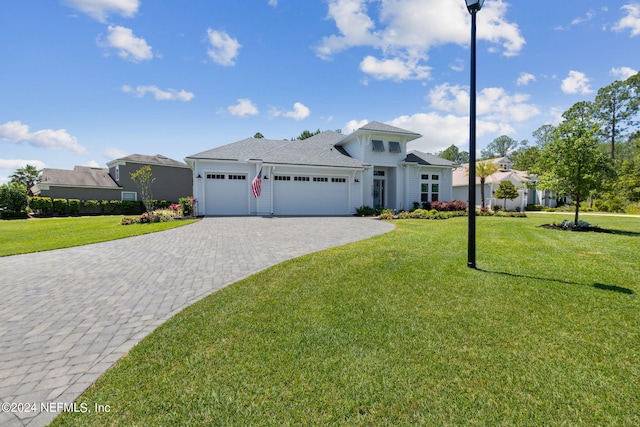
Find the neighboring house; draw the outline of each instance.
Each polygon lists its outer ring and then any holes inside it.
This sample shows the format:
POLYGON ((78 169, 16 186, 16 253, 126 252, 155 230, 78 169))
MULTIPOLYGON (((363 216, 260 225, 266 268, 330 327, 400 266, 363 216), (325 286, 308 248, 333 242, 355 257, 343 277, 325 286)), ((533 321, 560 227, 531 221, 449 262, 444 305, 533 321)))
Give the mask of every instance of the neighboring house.
POLYGON ((399 210, 412 208, 414 202, 442 200, 452 200, 452 169, 457 165, 444 159, 417 151, 407 151, 407 144, 422 135, 378 122, 371 122, 346 136, 329 130, 307 139, 291 141, 249 138, 189 156, 184 160, 193 168, 194 178, 193 194, 197 201, 197 215, 353 215, 360 206, 381 207, 399 210), (261 173, 261 186, 259 197, 253 197, 252 180, 261 173))
POLYGON ((125 157, 113 160, 107 163, 109 173, 117 184, 122 188, 121 200, 139 200, 137 184, 131 178, 131 174, 145 165, 150 165, 154 180, 151 188, 153 199, 177 202, 179 198, 191 196, 193 185, 192 172, 187 164, 158 154, 153 156, 134 154, 125 157))
POLYGON ((114 160, 107 163, 108 169, 81 166, 77 166, 72 170, 52 169, 48 168, 43 169, 40 182, 33 187, 34 194, 42 197, 61 198, 85 200, 139 200, 137 184, 131 179, 130 174, 146 164, 150 165, 155 179, 152 185, 153 198, 157 200, 164 200, 177 202, 179 198, 191 196, 192 187, 192 173, 190 168, 184 163, 160 155, 150 156, 134 154, 123 158, 114 160))
POLYGON ((33 195, 43 197, 60 198, 86 200, 120 200, 122 190, 109 174, 108 169, 97 168, 81 166, 75 166, 74 170, 69 170, 44 168, 40 177, 40 182, 32 187, 33 195))
MULTIPOLYGON (((513 200, 506 200, 506 208, 510 210, 514 210, 518 208, 524 211, 527 204, 538 204, 544 206, 553 207, 557 207, 557 200, 552 196, 550 192, 535 189, 534 186, 538 178, 526 172, 511 169, 513 163, 506 157, 491 159, 487 160, 496 164, 500 167, 497 172, 486 178, 485 183, 485 205, 490 209, 493 205, 504 206, 504 199, 497 199, 494 194, 498 187, 500 182, 506 180, 511 181, 518 190, 519 196, 513 200)), ((469 180, 468 172, 469 164, 464 164, 453 171, 453 193, 454 199, 468 202, 469 180)), ((480 178, 476 176, 476 194, 477 208, 482 205, 480 185, 480 178)))

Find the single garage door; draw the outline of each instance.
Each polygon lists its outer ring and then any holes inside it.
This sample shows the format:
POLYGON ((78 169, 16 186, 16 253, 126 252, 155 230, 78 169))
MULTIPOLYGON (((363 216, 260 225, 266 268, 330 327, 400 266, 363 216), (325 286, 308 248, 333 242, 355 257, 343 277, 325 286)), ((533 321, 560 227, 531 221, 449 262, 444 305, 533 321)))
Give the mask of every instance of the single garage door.
POLYGON ((348 187, 348 177, 280 175, 274 175, 274 213, 282 215, 345 215, 349 213, 348 187))
POLYGON ((249 190, 248 177, 246 174, 236 173, 207 173, 205 185, 205 215, 245 215, 249 214, 249 201, 248 194, 249 190))

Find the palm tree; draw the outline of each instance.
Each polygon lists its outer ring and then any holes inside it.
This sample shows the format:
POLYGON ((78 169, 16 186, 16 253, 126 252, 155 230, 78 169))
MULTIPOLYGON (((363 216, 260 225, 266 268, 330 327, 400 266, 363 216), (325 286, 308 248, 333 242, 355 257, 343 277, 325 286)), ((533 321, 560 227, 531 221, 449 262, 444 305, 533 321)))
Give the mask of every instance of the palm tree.
MULTIPOLYGON (((486 161, 477 162, 475 167, 476 171, 476 176, 480 179, 481 201, 481 207, 484 208, 486 207, 485 202, 485 183, 487 178, 499 170, 499 165, 488 160, 486 161)), ((469 170, 467 167, 467 175, 469 170)))
POLYGON ((28 196, 33 196, 31 189, 39 180, 39 176, 42 171, 37 169, 35 166, 29 165, 28 164, 24 167, 18 169, 9 177, 12 183, 13 182, 21 184, 26 187, 28 196))

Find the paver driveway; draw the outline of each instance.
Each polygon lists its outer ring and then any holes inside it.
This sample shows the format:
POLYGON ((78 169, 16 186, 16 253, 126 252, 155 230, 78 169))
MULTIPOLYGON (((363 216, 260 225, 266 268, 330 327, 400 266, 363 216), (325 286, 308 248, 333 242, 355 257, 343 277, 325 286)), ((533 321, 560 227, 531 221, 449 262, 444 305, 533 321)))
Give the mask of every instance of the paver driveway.
POLYGON ((240 218, 206 218, 194 224, 158 233, 80 247, 0 258, 0 405, 0 426, 44 426, 62 410, 57 404, 70 404, 91 384, 140 340, 177 312, 214 291, 272 265, 297 256, 362 239, 389 231, 394 227, 388 223, 365 218, 347 217, 277 218, 244 217, 240 218))

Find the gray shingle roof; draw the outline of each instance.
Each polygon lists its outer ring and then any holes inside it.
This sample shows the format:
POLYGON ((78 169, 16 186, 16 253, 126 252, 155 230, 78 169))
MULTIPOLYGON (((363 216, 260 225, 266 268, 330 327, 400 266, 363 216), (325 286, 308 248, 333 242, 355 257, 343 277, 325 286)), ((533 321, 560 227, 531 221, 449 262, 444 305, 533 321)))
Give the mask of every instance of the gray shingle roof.
POLYGON ((98 187, 103 188, 120 188, 110 175, 108 169, 96 168, 81 166, 75 166, 74 170, 52 169, 47 168, 43 169, 41 180, 42 184, 52 185, 69 186, 98 187))
POLYGON ((373 131, 395 133, 399 133, 408 135, 412 135, 416 137, 423 136, 417 133, 396 127, 375 121, 372 121, 358 129, 359 130, 373 131))
POLYGON ((128 156, 113 160, 107 164, 117 161, 125 161, 137 163, 152 164, 167 166, 172 166, 183 167, 188 168, 188 165, 184 163, 167 157, 160 154, 150 155, 133 154, 128 156))
POLYGON ((189 159, 236 160, 257 160, 265 163, 280 164, 307 165, 341 167, 362 167, 369 166, 360 161, 344 154, 343 150, 339 150, 333 145, 343 139, 344 135, 331 131, 326 131, 307 139, 291 141, 287 140, 275 140, 248 138, 234 143, 219 147, 187 157, 189 159))
POLYGON ((408 153, 406 159, 405 157, 404 162, 411 163, 417 163, 422 165, 441 166, 447 166, 454 167, 459 165, 457 163, 442 158, 431 154, 421 152, 416 150, 413 150, 408 153))

